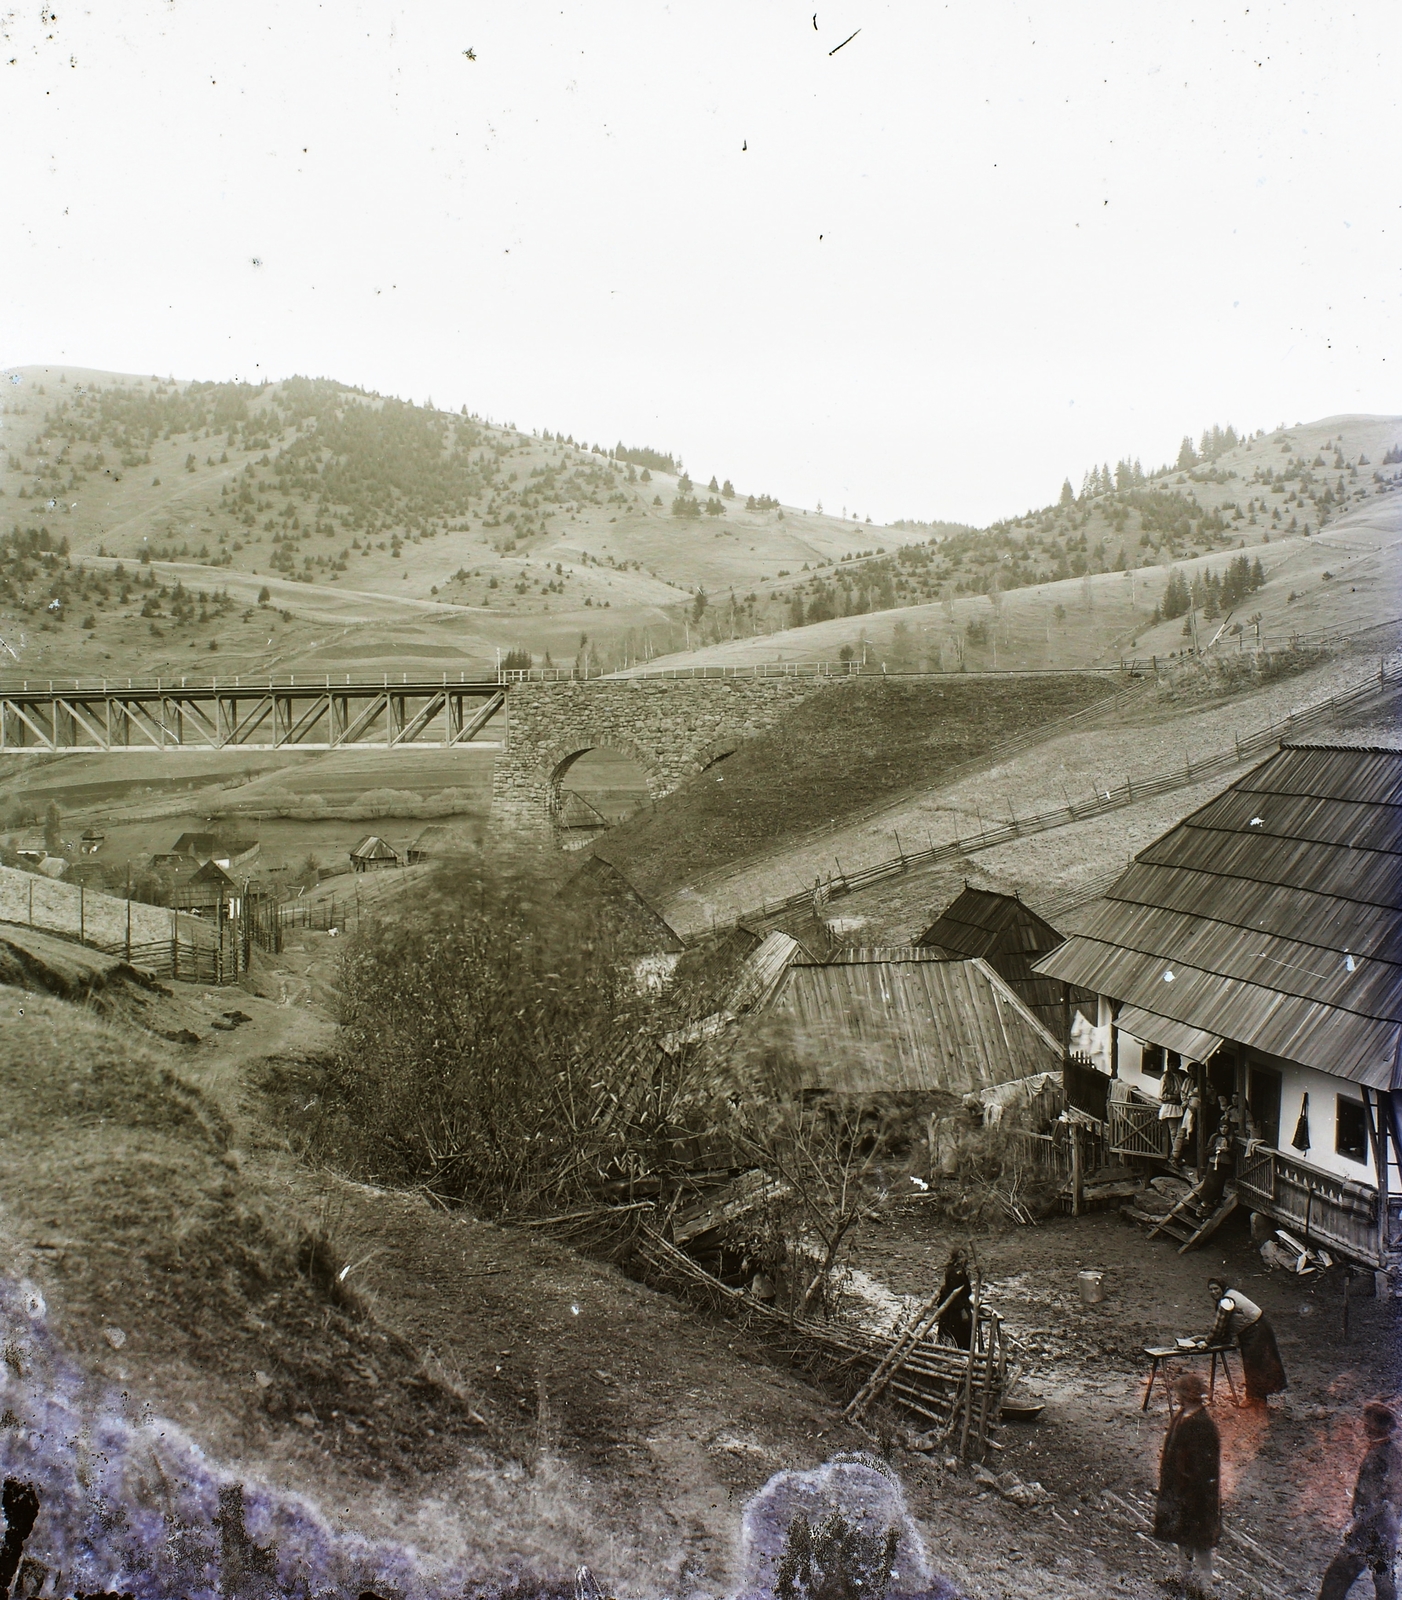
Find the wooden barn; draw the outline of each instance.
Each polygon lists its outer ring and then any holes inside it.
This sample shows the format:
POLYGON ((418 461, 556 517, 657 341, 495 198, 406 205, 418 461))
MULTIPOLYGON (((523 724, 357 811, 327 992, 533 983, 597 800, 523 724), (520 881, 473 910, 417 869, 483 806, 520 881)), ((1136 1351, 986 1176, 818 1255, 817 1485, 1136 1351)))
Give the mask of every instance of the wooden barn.
POLYGON ((973 888, 966 884, 960 895, 915 940, 921 948, 942 950, 958 958, 982 958, 1002 977, 1030 1010, 1059 1039, 1065 1039, 1069 1019, 1065 1016, 1065 1001, 1094 1001, 1092 993, 1076 987, 1066 996, 1061 982, 1033 971, 1035 961, 1063 944, 1064 936, 1016 896, 973 888))
POLYGON ((771 999, 756 1016, 782 1027, 806 1081, 800 1087, 856 1094, 941 1092, 963 1096, 997 1084, 1062 1070, 1062 1047, 1001 976, 984 959, 949 959, 943 952, 907 947, 845 948, 828 961, 800 958, 789 961, 771 999))
POLYGON ((170 903, 174 908, 210 917, 239 915, 241 891, 234 879, 214 860, 206 860, 181 877, 171 890, 170 903))
POLYGON ((1098 997, 1093 1020, 1107 1043, 1110 1072, 1134 1092, 1136 1103, 1110 1107, 1111 1142, 1126 1155, 1167 1155, 1159 1105, 1166 1082, 1175 1101, 1197 1094, 1202 1105, 1184 1159, 1200 1169, 1218 1127, 1231 1142, 1235 1202, 1278 1221, 1305 1242, 1378 1269, 1396 1265, 1402 1205, 1397 1176, 1402 1123, 1402 750, 1301 744, 1283 748, 1138 855, 1081 931, 1035 965, 1041 976, 1091 990, 1098 997), (1237 1096, 1245 1125, 1219 1124, 1218 1095, 1237 1096))

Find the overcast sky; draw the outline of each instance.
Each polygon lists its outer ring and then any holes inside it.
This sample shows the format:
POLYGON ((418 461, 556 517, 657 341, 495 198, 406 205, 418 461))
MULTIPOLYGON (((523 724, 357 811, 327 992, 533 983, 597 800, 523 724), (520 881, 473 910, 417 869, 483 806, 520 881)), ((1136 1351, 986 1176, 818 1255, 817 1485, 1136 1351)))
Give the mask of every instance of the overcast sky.
POLYGON ((1402 184, 1398 171, 1402 7, 1394 1, 1221 6, 844 0, 719 3, 347 3, 343 0, 128 0, 99 7, 27 0, 0 20, 0 360, 211 378, 312 374, 605 443, 648 444, 681 454, 692 472, 827 510, 983 521, 1047 501, 1093 462, 1138 454, 1149 467, 1213 421, 1254 428, 1351 411, 1402 413, 1402 184))

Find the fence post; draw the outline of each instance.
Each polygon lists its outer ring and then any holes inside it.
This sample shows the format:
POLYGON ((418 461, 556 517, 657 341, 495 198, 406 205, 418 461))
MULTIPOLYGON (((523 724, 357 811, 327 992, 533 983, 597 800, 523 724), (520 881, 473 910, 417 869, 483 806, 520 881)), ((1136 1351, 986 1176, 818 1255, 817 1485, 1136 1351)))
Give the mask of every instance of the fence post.
POLYGON ((172 909, 171 916, 171 952, 172 978, 179 978, 178 945, 178 923, 176 910, 172 909))
POLYGON ((79 885, 80 891, 80 942, 85 943, 85 886, 81 881, 79 885))
POLYGON ((131 958, 131 909, 130 888, 128 884, 128 892, 126 904, 126 925, 125 948, 125 958, 129 964, 131 958))
POLYGON ((31 928, 33 925, 33 879, 31 875, 28 886, 28 923, 31 928))

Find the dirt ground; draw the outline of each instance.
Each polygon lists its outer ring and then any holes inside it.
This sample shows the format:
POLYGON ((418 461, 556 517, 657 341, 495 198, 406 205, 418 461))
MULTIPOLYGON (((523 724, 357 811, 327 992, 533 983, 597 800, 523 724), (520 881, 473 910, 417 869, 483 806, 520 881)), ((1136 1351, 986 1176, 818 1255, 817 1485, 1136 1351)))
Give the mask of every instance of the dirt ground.
MULTIPOLYGON (((1143 1414, 1144 1345, 1209 1326, 1205 1276, 1225 1263, 1274 1320, 1292 1388, 1266 1421, 1217 1401, 1227 1469, 1226 1599, 1312 1595, 1344 1512, 1359 1452, 1357 1406, 1397 1382, 1395 1302, 1355 1298, 1350 1340, 1341 1339, 1339 1287, 1266 1275, 1242 1227, 1188 1258, 1109 1213, 973 1236, 915 1206, 865 1225, 856 1242, 862 1269, 900 1295, 927 1295, 953 1242, 973 1243, 993 1304, 1029 1357, 1028 1387, 1047 1400, 1036 1424, 1004 1426, 991 1468, 1043 1483, 1053 1499, 1022 1510, 960 1466, 901 1447, 894 1418, 874 1418, 870 1434, 841 1425, 834 1400, 776 1364, 746 1336, 533 1233, 434 1210, 419 1196, 375 1190, 301 1165, 270 1118, 269 1075, 315 1091, 316 1060, 333 1042, 337 938, 300 932, 241 989, 174 984, 134 993, 109 1016, 226 1113, 238 1170, 277 1210, 316 1219, 349 1269, 349 1283, 379 1328, 403 1341, 477 1429, 459 1445, 420 1411, 420 1464, 368 1459, 326 1387, 318 1406, 281 1421, 260 1406, 259 1371, 229 1370, 219 1348, 163 1357, 163 1340, 133 1317, 122 1351, 109 1349, 81 1306, 67 1309, 72 1345, 97 1382, 113 1383, 176 1423, 219 1468, 310 1504, 332 1529, 409 1544, 427 1562, 563 1581, 584 1561, 619 1595, 713 1597, 737 1591, 741 1510, 777 1470, 816 1467, 839 1449, 883 1452, 900 1477, 934 1566, 972 1600, 1162 1596, 1173 1553, 1143 1537, 1166 1415, 1160 1395, 1143 1414), (1105 1303, 1082 1308, 1075 1275, 1084 1266, 1105 1272, 1105 1303)), ((337 1374, 350 1404, 367 1404, 354 1370, 337 1374)), ((28 1025, 53 1026, 55 1000, 27 1008, 28 1025)), ((35 1280, 52 1269, 16 1237, 35 1280)), ((62 1274, 45 1281, 51 1303, 64 1316, 62 1274)), ((276 1373, 276 1349, 246 1363, 276 1373)), ((103 1292, 127 1295, 119 1266, 103 1292)), ((22 1222, 23 1207, 6 1211, 10 1232, 22 1222)))
POLYGON ((1220 1384, 1212 1411, 1223 1437, 1226 1595, 1249 1595, 1255 1582, 1267 1593, 1313 1596, 1344 1521, 1362 1444, 1359 1410, 1368 1399, 1394 1399, 1399 1389, 1397 1301, 1371 1297, 1371 1280, 1352 1285, 1349 1338, 1342 1336, 1342 1279, 1296 1279, 1264 1269, 1243 1221, 1233 1219, 1207 1247, 1182 1257, 1172 1241, 1152 1239, 1112 1211, 968 1238, 913 1208, 866 1228, 855 1244, 864 1268, 900 1293, 925 1296, 937 1282, 946 1252, 955 1243, 971 1244, 985 1277, 987 1298, 1030 1359, 1025 1388, 1045 1400, 1047 1408, 1034 1424, 1005 1424, 994 1470, 1041 1482, 1056 1498, 1046 1507, 1025 1511, 969 1482, 966 1475, 919 1467, 909 1475, 916 1511, 933 1521, 964 1505, 946 1551, 966 1571, 971 1594, 1034 1593, 1057 1572, 1099 1594, 1148 1595, 1172 1569, 1171 1552, 1147 1539, 1137 1513, 1150 1513, 1168 1404, 1157 1385, 1147 1413, 1140 1409, 1150 1364, 1142 1346, 1208 1330, 1212 1314, 1205 1278, 1223 1270, 1262 1306, 1276 1330, 1291 1388, 1271 1404, 1268 1418, 1234 1406, 1220 1384), (1076 1274, 1083 1268, 1102 1270, 1105 1300, 1089 1309, 1080 1303, 1076 1274))

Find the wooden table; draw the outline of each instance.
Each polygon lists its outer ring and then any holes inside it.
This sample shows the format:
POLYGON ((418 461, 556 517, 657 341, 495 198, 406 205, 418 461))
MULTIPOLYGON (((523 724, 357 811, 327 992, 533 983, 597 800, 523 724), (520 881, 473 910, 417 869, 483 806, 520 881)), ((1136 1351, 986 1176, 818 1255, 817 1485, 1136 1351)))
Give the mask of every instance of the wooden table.
POLYGON ((1208 1403, 1212 1403, 1215 1393, 1215 1381, 1219 1359, 1234 1402, 1238 1401, 1228 1359, 1232 1346, 1205 1346, 1186 1349, 1176 1346, 1169 1347, 1144 1347, 1144 1353, 1151 1357, 1151 1369, 1140 1411, 1147 1411, 1154 1384, 1160 1376, 1163 1366, 1172 1359, 1189 1360, 1210 1355, 1211 1361, 1209 1378, 1208 1403))

